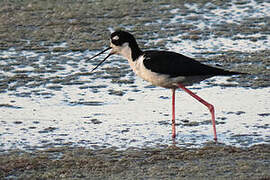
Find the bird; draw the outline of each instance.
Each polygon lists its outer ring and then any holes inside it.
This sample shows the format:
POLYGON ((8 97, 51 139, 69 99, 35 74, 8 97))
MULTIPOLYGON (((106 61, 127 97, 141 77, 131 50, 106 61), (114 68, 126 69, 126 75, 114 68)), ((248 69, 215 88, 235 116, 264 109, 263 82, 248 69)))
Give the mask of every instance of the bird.
POLYGON ((204 64, 194 59, 178 53, 171 51, 154 50, 142 51, 139 46, 134 36, 129 32, 122 30, 117 30, 110 34, 110 46, 104 50, 88 59, 87 61, 91 60, 109 50, 111 50, 109 54, 93 68, 91 72, 95 70, 107 59, 112 55, 116 54, 121 56, 128 60, 129 65, 136 75, 149 82, 153 85, 171 89, 172 93, 172 137, 174 141, 176 136, 175 119, 175 91, 179 88, 186 92, 209 109, 211 116, 214 137, 214 141, 217 142, 217 138, 215 118, 215 110, 213 105, 209 103, 187 88, 185 86, 190 86, 195 83, 199 83, 204 80, 216 76, 227 76, 243 74, 244 73, 225 70, 223 69, 204 64))

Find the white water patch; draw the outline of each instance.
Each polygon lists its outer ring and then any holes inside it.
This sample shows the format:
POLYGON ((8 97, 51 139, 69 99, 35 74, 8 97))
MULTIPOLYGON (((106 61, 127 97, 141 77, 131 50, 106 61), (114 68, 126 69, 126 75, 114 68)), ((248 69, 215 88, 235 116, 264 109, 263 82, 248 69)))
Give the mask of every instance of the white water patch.
MULTIPOLYGON (((163 88, 151 88, 150 84, 136 77, 135 83, 125 84, 112 83, 112 78, 106 78, 106 71, 104 77, 94 78, 96 74, 78 77, 78 81, 83 84, 64 85, 60 83, 49 83, 39 86, 18 86, 15 91, 7 91, 0 94, 0 108, 1 112, 0 121, 0 151, 15 148, 30 150, 64 145, 81 146, 92 148, 96 146, 109 147, 113 146, 122 149, 133 147, 140 147, 160 145, 168 145, 172 144, 171 133, 171 91, 163 88), (124 92, 122 96, 112 95, 110 91, 117 91, 124 92), (50 89, 49 86, 60 86, 60 90, 50 89)), ((264 88, 254 89, 238 87, 224 87, 209 85, 207 81, 189 88, 216 107, 218 141, 229 145, 242 146, 249 146, 260 143, 270 142, 269 131, 270 113, 270 88, 264 88)), ((176 143, 180 146, 202 146, 205 142, 213 141, 213 130, 208 109, 184 92, 179 90, 176 95, 176 110, 177 134, 176 143)), ((91 70, 105 55, 90 62, 85 62, 85 58, 90 57, 97 53, 88 51, 82 52, 74 52, 74 56, 69 52, 57 52, 52 56, 48 52, 49 58, 45 58, 45 53, 13 51, 0 51, 0 57, 10 55, 11 59, 6 58, 1 61, 20 61, 22 56, 32 59, 41 67, 54 63, 64 68, 53 72, 40 73, 36 72, 25 72, 29 76, 37 76, 52 77, 52 81, 56 77, 63 77, 78 73, 83 69, 91 70)), ((128 61, 119 61, 119 57, 114 56, 102 68, 115 66, 119 63, 128 65, 128 61)), ((210 82, 227 86, 226 78, 212 78, 210 82)), ((31 71, 31 63, 24 66, 14 65, 14 71, 18 68, 31 71)), ((12 70, 7 72, 1 72, 13 77, 17 73, 12 70)))
MULTIPOLYGON (((259 18, 269 16, 270 8, 270 2, 265 2, 259 3, 254 0, 248 1, 247 0, 248 3, 241 4, 237 3, 239 1, 235 0, 233 1, 232 1, 229 8, 225 9, 220 8, 211 10, 210 13, 213 13, 214 17, 220 18, 220 17, 224 18, 225 22, 229 23, 240 22, 244 20, 246 18, 259 18)), ((214 18, 214 20, 218 20, 216 19, 214 18)))
POLYGON ((192 19, 194 25, 199 25, 201 29, 207 28, 213 25, 220 24, 229 23, 227 24, 234 23, 239 23, 248 18, 258 18, 265 17, 269 16, 270 8, 270 2, 261 2, 259 3, 253 0, 247 1, 243 4, 239 4, 237 0, 235 0, 228 4, 224 7, 220 7, 216 8, 216 6, 210 2, 206 3, 202 9, 199 5, 194 3, 195 4, 186 3, 184 6, 190 10, 195 11, 195 13, 189 13, 188 15, 182 14, 182 10, 174 8, 170 12, 176 15, 171 19, 170 23, 175 23, 184 22, 188 21, 189 17, 199 16, 198 20, 194 22, 194 19, 192 19))
MULTIPOLYGON (((195 53, 211 52, 226 51, 232 51, 251 52, 269 49, 270 36, 267 36, 267 39, 255 42, 248 39, 243 39, 233 40, 229 38, 224 38, 220 37, 216 38, 212 38, 205 40, 199 40, 195 41, 191 40, 181 40, 181 35, 179 36, 168 38, 173 41, 173 43, 168 43, 167 47, 172 50, 181 53, 181 52, 185 52, 190 54, 195 53), (174 43, 178 40, 179 40, 178 43, 174 43)), ((251 36, 255 36, 257 35, 253 35, 251 36)))
MULTIPOLYGON (((119 85, 112 84, 107 80, 100 79, 95 81, 92 85, 103 85, 108 84, 108 86, 95 93, 86 89, 81 89, 78 85, 68 86, 64 86, 61 91, 54 92, 54 96, 50 98, 41 98, 37 95, 30 98, 13 96, 5 93, 0 94, 0 101, 4 104, 11 104, 15 107, 19 108, 1 107, 0 128, 0 146, 2 150, 12 148, 29 149, 36 148, 40 149, 48 147, 67 144, 75 146, 82 146, 93 148, 95 145, 105 147, 117 147, 121 149, 125 149, 131 147, 136 147, 153 146, 163 144, 171 144, 171 91, 163 88, 146 88, 150 84, 138 78, 135 83, 140 91, 134 91, 134 87, 123 87, 129 92, 123 96, 113 96, 107 93, 108 89, 120 90, 119 85), (81 104, 72 102, 83 102, 81 104)), ((251 88, 210 86, 205 83, 191 87, 191 90, 215 106, 217 121, 217 130, 219 141, 228 145, 243 146, 249 146, 270 141, 269 130, 270 115, 266 113, 270 112, 269 106, 270 88, 250 89, 251 88)), ((205 143, 213 140, 213 129, 211 123, 204 123, 210 120, 210 115, 208 109, 184 92, 179 90, 176 94, 176 114, 177 132, 176 143, 181 146, 200 146, 205 143), (199 125, 188 126, 184 122, 195 123, 199 123, 199 125)), ((217 83, 226 84, 226 78, 213 78, 217 83)), ((17 90, 23 94, 26 88, 22 88, 17 90)))
MULTIPOLYGON (((210 2, 206 4, 204 8, 199 8, 198 4, 184 4, 190 10, 195 11, 195 13, 185 14, 181 14, 181 9, 172 9, 171 13, 176 15, 170 21, 171 24, 180 23, 184 24, 189 23, 196 26, 201 30, 210 28, 219 24, 233 23, 237 24, 242 22, 246 19, 251 18, 258 18, 270 16, 270 2, 261 2, 259 3, 253 0, 241 4, 236 1, 232 1, 229 6, 217 8, 210 8, 212 7, 217 7, 210 2), (189 20, 189 17, 196 17, 200 16, 198 18, 189 20)), ((252 52, 262 50, 269 49, 270 45, 270 36, 262 33, 250 34, 251 35, 241 34, 237 34, 232 37, 224 38, 226 37, 217 37, 213 35, 208 35, 211 37, 204 38, 201 40, 182 40, 182 36, 188 35, 188 33, 180 33, 179 35, 167 38, 168 42, 167 47, 173 51, 182 52, 190 54, 195 53, 199 53, 211 51, 213 52, 222 51, 231 51, 252 52), (261 38, 261 40, 252 40, 253 37, 261 38)), ((157 42, 161 40, 160 39, 151 41, 157 42)))

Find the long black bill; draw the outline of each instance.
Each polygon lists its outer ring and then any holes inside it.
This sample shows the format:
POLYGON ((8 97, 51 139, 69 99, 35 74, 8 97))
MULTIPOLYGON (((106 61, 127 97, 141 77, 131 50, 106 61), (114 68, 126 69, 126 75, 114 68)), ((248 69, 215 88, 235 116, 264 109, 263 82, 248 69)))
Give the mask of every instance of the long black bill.
POLYGON ((105 60, 103 60, 94 68, 93 68, 91 72, 92 72, 100 66, 106 59, 112 55, 113 54, 109 54, 103 59, 105 60))
MULTIPOLYGON (((97 54, 85 61, 88 61, 98 56, 111 49, 111 47, 108 48, 97 54)), ((93 68, 91 72, 92 72, 100 66, 106 59, 112 55, 111 53, 107 55, 104 59, 105 60, 103 60, 94 68, 93 68)))

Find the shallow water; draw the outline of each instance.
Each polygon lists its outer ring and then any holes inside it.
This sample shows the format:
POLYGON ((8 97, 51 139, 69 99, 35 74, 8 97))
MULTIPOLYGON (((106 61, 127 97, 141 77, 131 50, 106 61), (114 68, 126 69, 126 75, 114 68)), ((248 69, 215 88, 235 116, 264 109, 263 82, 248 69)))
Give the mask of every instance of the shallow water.
MULTIPOLYGON (((123 149, 130 147, 140 147, 172 144, 171 135, 171 90, 155 87, 135 76, 130 69, 126 60, 116 56, 111 58, 92 74, 88 72, 103 58, 98 58, 88 63, 84 62, 98 51, 89 50, 81 51, 72 50, 55 51, 56 48, 68 48, 67 42, 63 42, 47 44, 41 41, 39 45, 44 47, 45 51, 25 50, 19 50, 13 47, 0 51, 0 93, 0 147, 1 151, 18 148, 28 150, 66 145, 92 147, 90 148, 110 147, 114 146, 123 149)), ((149 40, 146 46, 165 44, 167 48, 193 57, 216 58, 221 60, 207 63, 219 63, 227 68, 237 69, 239 67, 252 75, 229 78, 221 77, 215 77, 189 88, 209 102, 216 106, 217 130, 219 142, 237 146, 250 146, 256 144, 270 142, 269 126, 270 114, 270 89, 267 83, 269 67, 268 56, 263 51, 269 49, 269 34, 265 31, 247 34, 246 32, 228 34, 224 27, 218 29, 224 23, 233 23, 230 28, 234 29, 237 24, 250 18, 264 18, 270 10, 269 3, 253 1, 248 1, 242 4, 234 2, 229 6, 234 11, 228 11, 228 6, 217 8, 215 4, 206 3, 204 11, 195 4, 185 4, 188 14, 181 14, 181 9, 171 7, 169 22, 173 27, 176 23, 192 24, 201 31, 183 30, 180 34, 161 38, 156 33, 156 38, 149 40), (230 61, 225 60, 216 55, 226 55, 230 61), (254 58, 253 52, 257 52, 261 59, 254 58), (205 31, 209 33, 198 37, 200 33, 205 31), (259 85, 253 85, 255 81, 260 81, 259 85)), ((213 140, 212 126, 208 110, 185 93, 179 90, 176 97, 176 115, 177 131, 176 144, 180 146, 197 147, 213 140)), ((146 23, 145 27, 161 23, 166 23, 161 21, 146 23)), ((263 27, 263 19, 258 22, 263 27)))
MULTIPOLYGON (((112 80, 115 69, 110 74, 105 71, 117 66, 116 57, 114 65, 108 64, 93 74, 76 74, 81 69, 90 69, 94 66, 76 60, 83 55, 64 54, 71 59, 73 65, 63 64, 61 70, 53 72, 45 72, 40 76, 49 82, 33 86, 31 81, 22 85, 15 81, 16 90, 1 93, 1 131, 1 149, 18 148, 27 149, 44 148, 59 145, 68 145, 94 147, 106 147, 115 146, 119 148, 139 147, 171 144, 171 91, 163 88, 149 86, 148 83, 133 75, 128 69, 121 79, 112 80), (68 78, 73 74, 75 78, 68 78)), ((197 85, 191 86, 192 90, 216 106, 218 142, 240 146, 248 146, 259 143, 269 142, 269 128, 270 112, 269 108, 270 88, 260 88, 256 89, 237 87, 237 82, 228 82, 226 77, 215 77, 197 85)), ((176 100, 177 144, 183 146, 198 146, 213 139, 212 127, 208 110, 179 89, 176 100)), ((36 73, 28 66, 24 66, 19 70, 29 71, 26 75, 34 77, 36 73)), ((7 72, 3 75, 17 75, 12 72, 7 72)), ((42 64, 43 59, 41 54, 38 64, 42 64)), ((21 52, 27 58, 31 53, 21 52)), ((122 62, 125 68, 128 62, 122 62)), ((38 79, 33 81, 38 84, 38 79)), ((121 71, 117 67, 115 71, 121 71)))

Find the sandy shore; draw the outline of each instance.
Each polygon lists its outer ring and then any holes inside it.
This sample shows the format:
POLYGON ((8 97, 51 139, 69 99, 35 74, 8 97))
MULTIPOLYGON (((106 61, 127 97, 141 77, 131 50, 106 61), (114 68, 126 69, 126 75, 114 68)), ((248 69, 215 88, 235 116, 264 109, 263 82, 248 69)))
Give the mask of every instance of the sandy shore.
POLYGON ((124 151, 120 151, 113 148, 93 150, 82 148, 53 148, 42 151, 38 151, 31 153, 15 151, 0 155, 0 177, 10 179, 104 179, 196 179, 248 179, 265 180, 270 179, 270 144, 255 145, 249 148, 238 148, 229 146, 209 144, 202 148, 182 148, 173 146, 160 148, 153 148, 139 149, 131 148, 124 151))

